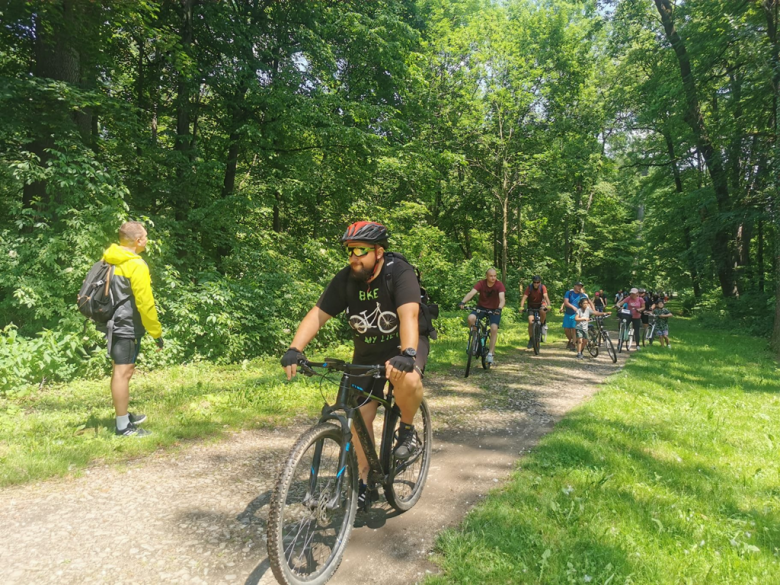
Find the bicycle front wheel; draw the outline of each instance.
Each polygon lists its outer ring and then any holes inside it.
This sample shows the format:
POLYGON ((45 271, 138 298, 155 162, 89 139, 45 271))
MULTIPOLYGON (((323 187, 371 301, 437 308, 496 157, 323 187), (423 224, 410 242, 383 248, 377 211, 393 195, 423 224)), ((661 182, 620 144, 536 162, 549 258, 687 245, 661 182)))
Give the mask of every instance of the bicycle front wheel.
POLYGON ((610 358, 612 359, 613 363, 617 363, 617 353, 609 335, 605 330, 603 336, 603 340, 606 347, 607 352, 610 358))
POLYGON ((288 585, 322 585, 331 578, 339 566, 351 532, 357 508, 358 476, 357 462, 353 451, 348 452, 346 465, 340 469, 339 464, 344 438, 340 428, 330 424, 320 424, 310 429, 301 436, 290 452, 283 466, 270 502, 267 532, 267 546, 270 565, 277 582, 288 585))
POLYGON ((540 351, 541 335, 541 326, 539 322, 535 322, 533 328, 533 339, 532 343, 534 355, 539 355, 540 351))
POLYGON ((598 338, 594 335, 596 335, 592 330, 588 330, 588 339, 587 348, 590 355, 594 358, 598 357, 599 351, 598 338))
POLYGON ((625 326, 623 322, 622 321, 619 327, 618 338, 617 352, 619 353, 622 352, 623 342, 624 344, 625 330, 625 326))
POLYGON ((467 361, 464 378, 467 378, 469 374, 472 360, 474 353, 474 346, 475 340, 478 344, 478 336, 476 330, 471 330, 469 334, 467 349, 467 361))
MULTIPOLYGON (((418 435, 420 446, 417 454, 405 461, 396 461, 393 468, 393 459, 392 446, 383 449, 383 467, 392 471, 384 488, 385 495, 389 504, 399 512, 405 512, 412 508, 421 497, 430 465, 432 440, 432 431, 430 411, 424 398, 414 418, 413 424, 418 435)), ((389 416, 394 417, 388 422, 395 427, 394 437, 400 425, 400 412, 395 405, 389 416)))

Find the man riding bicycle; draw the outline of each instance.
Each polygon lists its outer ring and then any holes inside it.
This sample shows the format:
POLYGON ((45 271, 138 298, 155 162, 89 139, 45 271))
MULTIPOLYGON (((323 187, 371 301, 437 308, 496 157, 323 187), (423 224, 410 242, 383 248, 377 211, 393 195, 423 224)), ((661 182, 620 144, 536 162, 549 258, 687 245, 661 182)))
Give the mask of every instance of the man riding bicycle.
MULTIPOLYGON (((334 316, 346 311, 354 337, 354 351, 352 361, 357 364, 386 364, 385 377, 378 382, 369 377, 364 380, 352 377, 352 381, 368 393, 382 397, 386 379, 393 384, 395 400, 401 411, 401 425, 393 453, 398 460, 407 460, 417 453, 421 444, 412 422, 423 398, 423 374, 429 351, 429 337, 420 333, 419 319, 421 296, 420 286, 413 267, 398 257, 387 255, 389 233, 380 223, 362 221, 350 225, 340 240, 346 247, 349 264, 332 279, 317 302, 300 323, 290 347, 280 360, 289 380, 296 374, 298 361, 304 357, 303 351, 324 324, 334 316), (391 292, 389 279, 395 283, 391 292)), ((364 505, 366 497, 366 483, 369 466, 360 441, 353 441, 361 476, 359 501, 364 505)), ((378 401, 369 400, 359 408, 373 441, 373 423, 378 407, 378 401)))
POLYGON ((470 329, 475 326, 479 311, 494 311, 490 318, 490 342, 488 355, 486 361, 492 365, 494 358, 494 353, 501 316, 501 311, 505 305, 505 285, 497 279, 497 271, 491 267, 486 273, 486 278, 476 283, 472 289, 459 304, 460 309, 464 307, 474 296, 479 295, 477 310, 472 312, 467 319, 470 329))
POLYGON ((520 304, 520 312, 522 313, 527 299, 529 308, 528 325, 529 339, 527 347, 530 350, 533 346, 533 329, 534 317, 533 312, 538 309, 543 330, 543 337, 546 338, 546 314, 551 305, 546 288, 541 282, 541 278, 538 274, 532 277, 532 284, 527 287, 524 292, 520 304))

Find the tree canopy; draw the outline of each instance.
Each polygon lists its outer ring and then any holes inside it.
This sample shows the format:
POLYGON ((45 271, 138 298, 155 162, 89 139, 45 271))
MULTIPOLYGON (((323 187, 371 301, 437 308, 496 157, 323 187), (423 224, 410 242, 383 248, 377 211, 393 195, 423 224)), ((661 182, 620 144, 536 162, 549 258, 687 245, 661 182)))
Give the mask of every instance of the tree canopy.
MULTIPOLYGON (((83 276, 127 218, 146 222, 150 235, 149 263, 171 351, 157 360, 210 359, 229 362, 283 349, 295 324, 344 260, 337 238, 351 221, 370 218, 388 224, 392 244, 420 267, 430 292, 442 305, 454 304, 490 264, 496 266, 513 299, 532 274, 541 274, 553 297, 560 297, 574 279, 611 291, 630 285, 678 291, 696 301, 726 303, 727 310, 762 313, 780 349, 779 256, 777 172, 780 53, 778 46, 778 0, 504 0, 395 0, 391 1, 189 0, 1 0, 0 5, 0 253, 0 361, 16 371, 0 377, 0 388, 34 376, 66 377, 96 366, 83 355, 98 352, 95 331, 84 332, 73 302, 83 276)), ((324 342, 341 334, 334 323, 324 342)))

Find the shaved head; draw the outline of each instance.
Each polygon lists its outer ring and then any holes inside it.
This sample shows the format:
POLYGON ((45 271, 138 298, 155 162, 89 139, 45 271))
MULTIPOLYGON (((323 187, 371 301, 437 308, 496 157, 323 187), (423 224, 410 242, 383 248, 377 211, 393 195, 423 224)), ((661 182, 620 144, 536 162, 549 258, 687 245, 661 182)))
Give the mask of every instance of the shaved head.
POLYGON ((137 240, 143 238, 147 233, 145 227, 140 222, 134 221, 128 221, 121 225, 118 231, 118 237, 120 245, 127 246, 133 246, 137 240))

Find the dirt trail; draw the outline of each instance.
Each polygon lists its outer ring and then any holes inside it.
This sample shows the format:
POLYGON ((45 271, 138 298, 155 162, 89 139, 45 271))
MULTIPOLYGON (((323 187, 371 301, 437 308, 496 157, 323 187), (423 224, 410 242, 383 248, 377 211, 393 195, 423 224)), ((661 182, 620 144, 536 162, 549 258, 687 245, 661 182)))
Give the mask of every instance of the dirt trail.
MULTIPOLYGON (((122 467, 94 467, 77 479, 50 481, 0 491, 0 584, 84 583, 275 583, 267 561, 264 537, 267 507, 278 467, 304 425, 273 431, 238 432, 219 444, 196 443, 177 453, 162 453, 122 467)), ((461 368, 431 376, 425 387, 433 415, 434 451, 426 489, 415 509, 396 517, 384 502, 367 514, 359 517, 344 560, 332 583, 414 583, 436 568, 428 560, 438 532, 457 523, 476 502, 508 475, 516 459, 536 443, 567 411, 595 393, 599 383, 622 366, 624 355, 613 365, 607 356, 579 361, 558 343, 544 346, 541 357, 533 357, 529 351, 517 350, 489 373, 478 369, 464 381, 461 368)))

